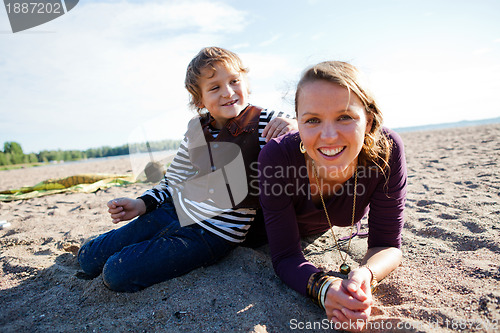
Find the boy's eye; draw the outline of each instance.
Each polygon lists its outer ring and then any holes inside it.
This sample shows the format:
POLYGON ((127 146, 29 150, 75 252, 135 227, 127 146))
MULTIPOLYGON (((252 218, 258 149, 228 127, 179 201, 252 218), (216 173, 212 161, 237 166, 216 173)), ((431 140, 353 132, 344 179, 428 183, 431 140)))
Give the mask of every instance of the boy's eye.
POLYGON ((211 88, 210 87, 209 91, 213 91, 219 88, 217 87, 219 86, 215 86, 211 88))

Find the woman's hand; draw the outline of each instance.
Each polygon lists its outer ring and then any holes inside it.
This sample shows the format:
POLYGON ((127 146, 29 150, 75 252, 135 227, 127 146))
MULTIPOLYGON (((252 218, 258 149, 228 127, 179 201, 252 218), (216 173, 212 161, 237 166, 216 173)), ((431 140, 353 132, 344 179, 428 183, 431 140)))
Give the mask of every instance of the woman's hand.
POLYGON ((107 205, 109 207, 108 212, 111 214, 112 222, 116 224, 122 221, 130 220, 146 212, 146 206, 143 200, 139 199, 121 198, 117 198, 108 202, 107 205))
POLYGON ((298 129, 297 119, 278 117, 276 117, 269 122, 263 130, 262 137, 266 137, 265 141, 267 142, 273 138, 274 138, 287 133, 290 131, 298 129))
POLYGON ((325 302, 325 310, 329 320, 337 324, 339 328, 348 331, 361 331, 365 325, 371 313, 371 308, 373 301, 370 286, 371 278, 371 273, 365 266, 354 270, 349 274, 348 279, 340 281, 334 281, 328 290, 325 302))

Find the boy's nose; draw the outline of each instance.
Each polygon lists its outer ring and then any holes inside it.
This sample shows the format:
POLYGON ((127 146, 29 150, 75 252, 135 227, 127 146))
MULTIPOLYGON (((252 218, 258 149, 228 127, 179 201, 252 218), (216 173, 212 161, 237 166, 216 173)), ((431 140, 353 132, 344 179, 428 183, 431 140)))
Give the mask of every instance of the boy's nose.
POLYGON ((230 86, 226 86, 223 91, 222 96, 222 97, 227 98, 231 97, 233 95, 234 91, 230 86))

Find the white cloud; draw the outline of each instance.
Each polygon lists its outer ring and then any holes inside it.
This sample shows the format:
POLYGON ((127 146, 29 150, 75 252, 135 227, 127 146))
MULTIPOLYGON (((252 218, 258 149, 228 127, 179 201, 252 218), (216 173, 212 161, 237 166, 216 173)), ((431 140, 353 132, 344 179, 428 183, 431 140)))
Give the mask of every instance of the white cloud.
POLYGON ((191 29, 197 29, 206 33, 214 33, 228 31, 237 32, 245 27, 244 13, 222 3, 201 1, 193 2, 141 4, 128 4, 124 6, 120 14, 111 21, 118 31, 124 31, 130 33, 139 33, 149 35, 154 32, 171 31, 188 31, 191 29))
POLYGON ((259 44, 259 48, 260 47, 268 46, 273 44, 278 40, 281 38, 281 34, 278 34, 273 36, 267 40, 264 41, 259 44))

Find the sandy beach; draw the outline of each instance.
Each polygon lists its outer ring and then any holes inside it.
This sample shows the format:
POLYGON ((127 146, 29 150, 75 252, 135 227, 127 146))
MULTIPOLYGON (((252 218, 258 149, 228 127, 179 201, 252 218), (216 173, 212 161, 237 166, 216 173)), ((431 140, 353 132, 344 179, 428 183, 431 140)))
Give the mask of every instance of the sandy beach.
MULTIPOLYGON (((285 286, 273 272, 267 245, 256 249, 239 248, 215 266, 198 269, 188 274, 132 294, 113 292, 105 288, 100 277, 90 280, 80 278, 75 254, 85 239, 115 228, 107 213, 106 201, 116 197, 136 197, 152 185, 143 183, 111 188, 93 193, 66 193, 19 201, 0 202, 0 219, 10 222, 11 226, 0 231, 0 332, 255 332, 324 331, 327 325, 324 312, 307 299, 285 286)), ((402 265, 381 283, 377 291, 368 332, 500 332, 500 124, 420 132, 401 133, 405 144, 409 178, 408 196, 402 250, 405 256, 402 265)), ((13 170, 0 171, 0 190, 33 185, 43 180, 85 173, 131 173, 131 164, 127 157, 13 170)), ((310 261, 329 269, 336 269, 339 259, 338 254, 327 249, 332 243, 331 237, 326 233, 304 249, 310 261)), ((366 249, 366 239, 356 238, 349 254, 351 261, 358 262, 366 249)))

